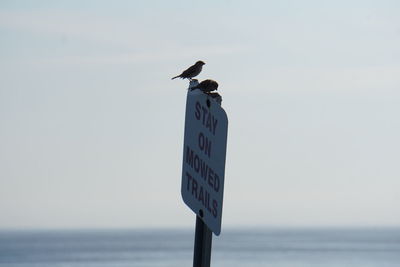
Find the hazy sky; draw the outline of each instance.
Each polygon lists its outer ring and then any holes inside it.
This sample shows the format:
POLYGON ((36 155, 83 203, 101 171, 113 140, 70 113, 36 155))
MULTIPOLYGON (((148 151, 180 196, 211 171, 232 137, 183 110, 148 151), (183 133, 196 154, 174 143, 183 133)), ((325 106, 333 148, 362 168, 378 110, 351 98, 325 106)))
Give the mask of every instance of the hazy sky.
POLYGON ((246 226, 400 226, 400 1, 192 1, 27 1, 4 1, 0 1, 0 228, 161 227, 194 227, 195 216, 183 203, 180 193, 185 105, 187 81, 170 79, 198 60, 206 62, 199 79, 213 78, 219 82, 224 106, 229 118, 229 126, 222 228, 246 226))

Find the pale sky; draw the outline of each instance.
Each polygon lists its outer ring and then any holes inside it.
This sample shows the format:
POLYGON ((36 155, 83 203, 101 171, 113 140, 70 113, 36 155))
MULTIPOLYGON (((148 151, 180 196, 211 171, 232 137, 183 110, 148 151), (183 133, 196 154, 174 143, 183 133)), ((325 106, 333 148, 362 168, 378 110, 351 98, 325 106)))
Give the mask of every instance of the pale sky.
POLYGON ((206 62, 198 80, 217 79, 229 121, 222 230, 229 227, 280 226, 400 226, 400 1, 387 1, 183 1, 4 1, 0 3, 0 228, 45 228, 194 227, 195 215, 182 201, 180 191, 183 145, 184 117, 187 81, 170 79, 198 60, 206 62))

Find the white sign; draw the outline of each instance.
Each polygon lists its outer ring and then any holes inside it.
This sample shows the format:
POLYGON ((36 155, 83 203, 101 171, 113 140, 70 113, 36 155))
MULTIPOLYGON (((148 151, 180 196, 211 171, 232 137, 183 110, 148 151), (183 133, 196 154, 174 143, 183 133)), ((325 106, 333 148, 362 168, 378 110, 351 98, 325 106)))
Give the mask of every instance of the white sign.
POLYGON ((205 223, 216 235, 220 235, 221 226, 223 199, 225 166, 228 120, 225 112, 219 104, 206 94, 199 90, 188 91, 187 97, 185 123, 183 162, 181 192, 184 201, 205 223))

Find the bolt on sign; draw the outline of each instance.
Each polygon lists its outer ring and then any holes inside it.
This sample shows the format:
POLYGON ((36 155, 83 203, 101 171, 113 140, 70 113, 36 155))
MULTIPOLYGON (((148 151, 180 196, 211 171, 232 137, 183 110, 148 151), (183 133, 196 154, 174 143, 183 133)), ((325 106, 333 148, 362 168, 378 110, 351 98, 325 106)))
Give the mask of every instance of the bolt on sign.
POLYGON ((198 90, 188 91, 187 97, 185 121, 184 141, 183 162, 181 192, 183 200, 187 206, 201 218, 211 231, 218 235, 220 235, 222 214, 224 183, 225 164, 228 123, 228 118, 223 108, 219 104, 206 94, 198 90))

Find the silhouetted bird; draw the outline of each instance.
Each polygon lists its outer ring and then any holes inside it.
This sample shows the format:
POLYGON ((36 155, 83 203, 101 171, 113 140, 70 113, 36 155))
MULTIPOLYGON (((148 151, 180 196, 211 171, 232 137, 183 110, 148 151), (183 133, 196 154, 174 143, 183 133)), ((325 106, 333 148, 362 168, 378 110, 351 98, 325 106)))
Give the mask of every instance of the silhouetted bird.
POLYGON ((192 90, 197 89, 199 89, 203 91, 204 92, 209 92, 217 90, 218 86, 218 83, 216 81, 209 79, 202 81, 201 83, 196 86, 191 88, 192 90))
POLYGON ((206 64, 202 61, 197 61, 196 63, 184 71, 179 75, 172 78, 172 79, 179 78, 185 79, 186 78, 190 80, 192 80, 192 78, 198 75, 202 70, 202 66, 206 64))

